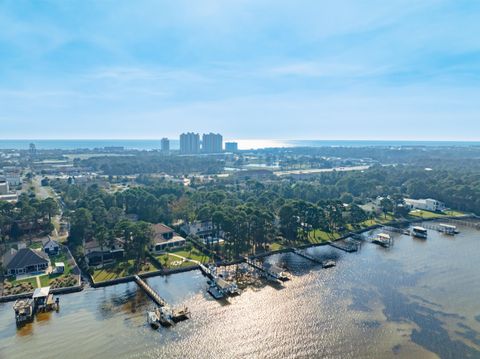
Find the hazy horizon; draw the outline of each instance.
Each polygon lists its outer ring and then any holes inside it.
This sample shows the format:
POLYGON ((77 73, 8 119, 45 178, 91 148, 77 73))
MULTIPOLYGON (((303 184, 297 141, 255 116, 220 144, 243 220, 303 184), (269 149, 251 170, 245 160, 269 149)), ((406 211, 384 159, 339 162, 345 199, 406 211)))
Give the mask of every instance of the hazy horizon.
POLYGON ((301 4, 272 1, 231 1, 208 0, 200 2, 132 1, 41 2, 5 1, 0 4, 0 108, 1 138, 176 138, 180 132, 221 132, 225 138, 255 139, 440 140, 479 140, 480 91, 479 82, 480 27, 478 2, 445 0, 375 2, 346 0, 339 2, 305 1, 301 4))

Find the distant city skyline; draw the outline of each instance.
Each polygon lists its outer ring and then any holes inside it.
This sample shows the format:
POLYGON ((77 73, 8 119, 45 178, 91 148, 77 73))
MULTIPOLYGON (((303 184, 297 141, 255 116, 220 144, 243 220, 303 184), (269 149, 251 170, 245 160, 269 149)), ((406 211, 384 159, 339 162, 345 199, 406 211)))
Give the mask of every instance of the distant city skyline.
POLYGON ((59 1, 4 1, 0 3, 0 139, 138 139, 177 138, 179 133, 190 131, 207 134, 213 128, 228 140, 480 140, 480 2, 448 0, 393 0, 388 2, 344 0, 336 2, 305 0, 300 2, 207 0, 199 2, 175 1, 95 1, 67 2, 59 1))

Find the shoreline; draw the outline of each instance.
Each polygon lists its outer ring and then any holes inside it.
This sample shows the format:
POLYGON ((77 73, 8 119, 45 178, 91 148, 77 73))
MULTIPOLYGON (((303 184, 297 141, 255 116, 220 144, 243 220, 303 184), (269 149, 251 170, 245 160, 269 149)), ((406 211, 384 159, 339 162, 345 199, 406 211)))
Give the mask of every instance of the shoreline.
MULTIPOLYGON (((262 258, 277 254, 286 253, 291 253, 297 249, 304 249, 328 245, 335 242, 343 240, 352 236, 360 234, 386 226, 391 226, 410 225, 415 223, 436 221, 444 219, 480 219, 478 215, 471 214, 460 216, 447 216, 439 218, 425 218, 397 220, 387 222, 383 224, 377 224, 358 230, 350 232, 340 237, 330 241, 325 241, 318 243, 308 243, 295 247, 288 247, 276 250, 266 252, 250 256, 252 258, 262 258)), ((187 272, 200 269, 200 265, 194 265, 181 268, 168 269, 164 269, 138 274, 139 277, 143 279, 161 276, 166 276, 174 274, 187 272)), ((95 289, 134 281, 134 275, 96 283, 89 273, 87 275, 89 286, 95 289)), ((80 292, 84 290, 86 285, 81 284, 71 287, 59 288, 50 290, 52 294, 66 294, 80 292)), ((0 303, 5 303, 17 300, 31 297, 33 292, 0 297, 0 303)), ((244 263, 243 259, 225 262, 221 261, 215 263, 216 266, 226 266, 244 263)))

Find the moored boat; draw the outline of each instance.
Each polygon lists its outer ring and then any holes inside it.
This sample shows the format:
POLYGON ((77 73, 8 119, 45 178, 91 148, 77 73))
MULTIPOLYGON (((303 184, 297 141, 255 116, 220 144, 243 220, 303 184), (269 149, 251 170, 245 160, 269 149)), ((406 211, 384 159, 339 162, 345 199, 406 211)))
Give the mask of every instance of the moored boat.
POLYGON ((322 268, 330 268, 336 266, 336 262, 337 261, 329 259, 331 260, 326 260, 322 262, 322 268))
POLYGON ((380 234, 376 235, 372 242, 373 243, 380 245, 384 247, 388 247, 390 246, 392 242, 391 237, 389 234, 385 233, 378 233, 380 234))
POLYGON ((168 327, 172 326, 175 324, 172 318, 172 311, 170 307, 164 306, 165 307, 161 307, 157 308, 156 313, 159 319, 159 323, 163 326, 168 327))
POLYGON ((148 311, 147 314, 147 321, 150 326, 154 329, 158 329, 160 325, 159 323, 159 319, 157 315, 154 311, 148 311))
POLYGON ((416 226, 412 228, 411 236, 422 239, 427 239, 428 233, 426 228, 420 226, 416 226))
POLYGON ((34 312, 34 307, 33 300, 31 299, 20 299, 15 302, 13 308, 15 312, 15 317, 17 325, 21 325, 32 321, 33 320, 34 312))

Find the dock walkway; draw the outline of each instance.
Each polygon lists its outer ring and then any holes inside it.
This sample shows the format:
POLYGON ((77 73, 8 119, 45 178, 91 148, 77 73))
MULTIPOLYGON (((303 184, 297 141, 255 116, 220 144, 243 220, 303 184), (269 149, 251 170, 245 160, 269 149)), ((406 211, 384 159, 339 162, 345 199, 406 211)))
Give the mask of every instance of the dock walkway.
POLYGON ((146 294, 158 305, 161 307, 168 306, 168 303, 152 288, 144 281, 137 275, 136 276, 135 274, 134 279, 138 286, 143 289, 146 294))
POLYGON ((406 235, 410 235, 410 231, 406 229, 399 228, 391 226, 382 226, 381 229, 388 232, 398 233, 406 235))
POLYGON ((319 260, 311 256, 304 252, 297 249, 293 249, 293 253, 297 254, 297 255, 313 262, 318 264, 322 264, 322 261, 319 260))
POLYGON ((446 223, 459 225, 467 227, 474 228, 478 230, 480 230, 480 222, 476 221, 472 221, 459 219, 451 218, 442 219, 442 221, 446 223))
POLYGON ((349 253, 357 252, 358 250, 359 245, 351 243, 346 244, 348 243, 343 242, 343 244, 340 244, 340 241, 332 242, 334 241, 329 241, 328 244, 330 246, 349 253))

